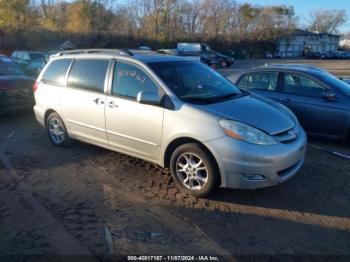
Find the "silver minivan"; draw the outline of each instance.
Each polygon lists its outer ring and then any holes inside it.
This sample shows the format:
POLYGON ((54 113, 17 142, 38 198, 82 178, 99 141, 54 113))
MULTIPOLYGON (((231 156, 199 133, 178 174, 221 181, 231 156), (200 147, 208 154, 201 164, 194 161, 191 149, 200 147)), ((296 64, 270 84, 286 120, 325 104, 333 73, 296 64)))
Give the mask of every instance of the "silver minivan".
POLYGON ((40 74, 33 87, 36 103, 34 110, 37 119, 46 130, 53 145, 61 147, 69 145, 72 138, 146 160, 161 166, 169 168, 178 187, 186 193, 199 197, 206 195, 218 187, 250 189, 272 186, 285 181, 297 173, 303 163, 306 147, 306 136, 297 119, 289 109, 268 99, 240 90, 214 70, 199 62, 176 56, 152 54, 134 54, 129 52, 116 50, 95 50, 91 49, 60 52, 53 56, 40 74))

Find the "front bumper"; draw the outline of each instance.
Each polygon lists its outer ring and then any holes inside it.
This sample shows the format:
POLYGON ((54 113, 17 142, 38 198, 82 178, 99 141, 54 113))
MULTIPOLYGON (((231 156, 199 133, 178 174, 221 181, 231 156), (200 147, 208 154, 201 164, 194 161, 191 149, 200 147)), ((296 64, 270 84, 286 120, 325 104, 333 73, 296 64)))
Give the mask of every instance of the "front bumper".
POLYGON ((221 187, 247 189, 252 189, 266 187, 276 185, 285 181, 295 175, 301 167, 303 163, 306 150, 306 145, 307 139, 304 131, 301 128, 297 138, 291 142, 265 146, 251 144, 238 140, 226 136, 206 142, 205 144, 213 154, 219 166, 221 178, 221 187), (252 179, 250 178, 255 175, 263 178, 259 180, 252 179))

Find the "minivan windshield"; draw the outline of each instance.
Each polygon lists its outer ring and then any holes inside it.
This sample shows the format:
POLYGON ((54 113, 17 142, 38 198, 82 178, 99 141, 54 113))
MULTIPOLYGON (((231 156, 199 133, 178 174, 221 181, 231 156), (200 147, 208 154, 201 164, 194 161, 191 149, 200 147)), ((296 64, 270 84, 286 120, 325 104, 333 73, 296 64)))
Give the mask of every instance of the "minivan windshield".
POLYGON ((173 92, 183 101, 195 103, 214 103, 233 98, 242 95, 239 89, 221 75, 207 66, 198 62, 186 61, 173 61, 169 62, 153 62, 148 64, 152 69, 173 92))

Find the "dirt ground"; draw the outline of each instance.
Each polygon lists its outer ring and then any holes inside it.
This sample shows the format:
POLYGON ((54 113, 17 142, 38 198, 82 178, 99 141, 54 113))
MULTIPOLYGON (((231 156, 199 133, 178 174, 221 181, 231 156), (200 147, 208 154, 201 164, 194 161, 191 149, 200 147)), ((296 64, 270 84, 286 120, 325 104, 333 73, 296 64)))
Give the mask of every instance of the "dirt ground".
MULTIPOLYGON (((125 259, 125 255, 216 255, 222 260, 261 259, 282 258, 298 260, 330 260, 337 261, 350 259, 350 161, 309 146, 305 163, 300 172, 290 180, 278 186, 251 191, 221 189, 206 199, 197 199, 180 193, 174 186, 167 171, 147 162, 76 141, 70 148, 62 149, 53 147, 32 113, 0 117, 0 261, 46 261, 54 259, 58 261, 101 261, 125 259)), ((327 148, 350 154, 350 144, 311 138, 311 143, 327 148)))

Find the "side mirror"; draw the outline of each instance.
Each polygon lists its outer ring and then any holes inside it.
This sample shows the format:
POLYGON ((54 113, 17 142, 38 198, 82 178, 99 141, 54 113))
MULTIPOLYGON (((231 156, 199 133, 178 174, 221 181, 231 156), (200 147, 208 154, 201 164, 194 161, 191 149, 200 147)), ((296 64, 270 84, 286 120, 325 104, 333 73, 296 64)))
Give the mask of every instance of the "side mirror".
POLYGON ((159 105, 161 101, 161 99, 158 95, 157 93, 150 92, 146 92, 142 91, 137 94, 137 102, 141 104, 155 105, 159 105))
POLYGON ((336 98, 336 94, 332 93, 323 93, 322 96, 323 98, 329 101, 334 101, 336 98))

